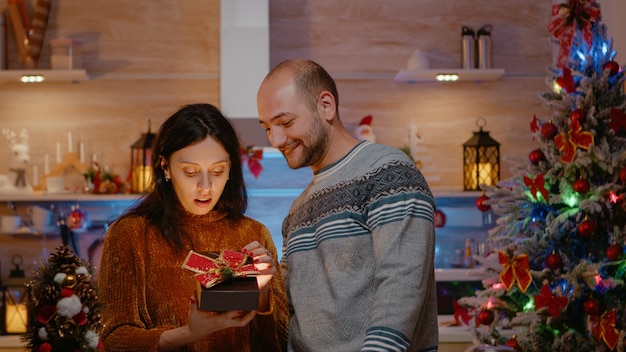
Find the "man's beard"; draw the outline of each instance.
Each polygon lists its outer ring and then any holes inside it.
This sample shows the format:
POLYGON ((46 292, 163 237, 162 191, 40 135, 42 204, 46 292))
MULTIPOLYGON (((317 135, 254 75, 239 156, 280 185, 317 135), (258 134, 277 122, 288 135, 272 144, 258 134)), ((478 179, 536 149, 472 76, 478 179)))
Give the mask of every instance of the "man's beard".
POLYGON ((304 140, 300 140, 300 144, 302 151, 301 157, 297 159, 293 158, 289 158, 286 154, 285 158, 289 167, 295 169, 306 167, 319 163, 325 155, 329 140, 328 133, 319 116, 317 117, 313 116, 314 121, 311 127, 311 131, 305 136, 304 140))

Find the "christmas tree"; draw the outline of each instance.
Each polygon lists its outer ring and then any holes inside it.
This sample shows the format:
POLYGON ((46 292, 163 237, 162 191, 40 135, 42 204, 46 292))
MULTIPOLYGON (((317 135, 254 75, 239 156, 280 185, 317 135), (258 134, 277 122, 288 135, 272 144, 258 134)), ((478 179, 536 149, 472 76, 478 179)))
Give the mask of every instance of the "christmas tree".
POLYGON ((545 117, 535 116, 530 124, 533 139, 537 146, 529 152, 529 158, 515 161, 511 178, 493 186, 484 186, 484 194, 476 202, 483 212, 490 207, 498 216, 496 226, 489 231, 488 241, 493 250, 487 257, 475 257, 482 265, 479 275, 485 288, 471 297, 463 297, 458 302, 456 316, 464 317, 481 341, 493 341, 510 346, 517 351, 624 351, 626 331, 626 299, 624 242, 626 238, 626 100, 624 93, 624 75, 614 58, 616 54, 601 18, 600 6, 593 0, 571 0, 552 7, 552 18, 547 27, 559 48, 556 64, 551 67, 546 81, 548 88, 539 95, 551 114, 545 117))
POLYGON ((91 352, 104 350, 99 338, 98 331, 101 325, 100 306, 98 301, 96 288, 93 284, 93 267, 74 254, 68 246, 62 244, 51 256, 46 262, 42 262, 36 271, 35 276, 27 285, 28 299, 27 303, 28 319, 28 332, 23 338, 29 351, 38 352, 73 351, 91 352))

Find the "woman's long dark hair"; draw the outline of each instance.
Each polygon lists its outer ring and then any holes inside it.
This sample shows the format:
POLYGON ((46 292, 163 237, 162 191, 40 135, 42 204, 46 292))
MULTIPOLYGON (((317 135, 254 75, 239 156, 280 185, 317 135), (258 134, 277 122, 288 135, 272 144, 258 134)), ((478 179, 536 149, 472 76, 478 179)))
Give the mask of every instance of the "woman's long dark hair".
POLYGON ((132 215, 145 217, 150 225, 158 228, 163 236, 173 249, 177 251, 183 248, 184 243, 188 236, 184 229, 182 221, 185 210, 177 197, 171 182, 166 181, 165 174, 161 166, 162 157, 168 162, 173 153, 188 146, 202 141, 209 136, 214 138, 224 147, 230 158, 230 165, 229 177, 222 194, 215 206, 214 210, 225 212, 232 219, 238 219, 242 217, 247 207, 247 195, 241 167, 240 152, 241 147, 235 130, 221 111, 211 104, 192 104, 184 106, 165 121, 161 126, 153 142, 152 151, 152 166, 153 174, 151 187, 149 193, 135 206, 129 209, 124 215, 132 215))

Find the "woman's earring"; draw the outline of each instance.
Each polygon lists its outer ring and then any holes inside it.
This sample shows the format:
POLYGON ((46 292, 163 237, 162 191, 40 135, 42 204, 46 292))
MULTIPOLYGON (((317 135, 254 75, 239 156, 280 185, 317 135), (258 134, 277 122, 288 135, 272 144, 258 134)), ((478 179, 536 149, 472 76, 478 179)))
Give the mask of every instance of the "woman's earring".
POLYGON ((165 180, 166 182, 170 182, 170 178, 166 176, 165 175, 165 180))

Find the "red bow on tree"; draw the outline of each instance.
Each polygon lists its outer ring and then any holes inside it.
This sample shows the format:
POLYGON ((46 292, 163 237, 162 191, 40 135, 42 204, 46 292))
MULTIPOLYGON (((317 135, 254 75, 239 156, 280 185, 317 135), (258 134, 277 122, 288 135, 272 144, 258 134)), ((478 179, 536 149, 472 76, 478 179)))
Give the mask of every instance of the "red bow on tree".
POLYGON ((528 255, 522 254, 512 257, 501 251, 499 251, 499 263, 504 267, 499 276, 507 291, 510 290, 515 282, 516 280, 519 288, 524 294, 532 282, 532 278, 529 265, 528 255))
POLYGON ((198 253, 192 250, 188 254, 182 266, 182 267, 197 273, 195 277, 204 287, 209 288, 217 284, 234 278, 243 277, 250 275, 256 275, 260 274, 259 270, 252 264, 246 264, 249 256, 240 252, 229 250, 222 250, 219 256, 215 259, 198 253))
POLYGON ((527 187, 530 187, 530 191, 533 197, 537 200, 537 192, 540 192, 544 199, 548 202, 549 192, 545 187, 545 182, 543 174, 540 174, 536 176, 534 180, 524 175, 524 182, 527 187))
POLYGON ((563 69, 563 76, 558 78, 557 79, 557 83, 561 88, 565 89, 567 93, 572 93, 576 91, 575 83, 570 69, 566 67, 566 68, 563 69))
POLYGON ((460 305, 457 300, 453 300, 454 317, 455 321, 459 326, 460 324, 459 318, 466 324, 464 325, 468 325, 472 318, 472 317, 469 313, 469 309, 465 307, 460 305))
POLYGON ((610 126, 611 128, 616 134, 620 132, 622 128, 626 128, 626 114, 622 111, 617 108, 613 107, 612 107, 610 111, 610 126))
POLYGON ((538 121, 536 115, 533 115, 533 118, 530 124, 530 128, 531 132, 535 133, 540 130, 540 128, 538 124, 538 121))
POLYGON ((552 22, 548 24, 547 28, 554 37, 560 41, 559 52, 556 66, 562 68, 567 67, 573 41, 576 35, 577 25, 582 32, 583 38, 590 48, 593 40, 593 34, 591 30, 594 23, 599 19, 601 11, 595 0, 569 0, 567 4, 552 5, 552 22))
POLYGON ((574 119, 571 123, 570 128, 567 132, 563 132, 556 136, 554 140, 558 149, 562 154, 560 160, 566 163, 571 163, 574 159, 577 146, 578 147, 587 150, 590 145, 594 143, 594 137, 592 133, 587 131, 582 131, 582 128, 578 120, 574 119))
POLYGON ((553 295, 548 285, 544 285, 541 290, 539 295, 534 296, 534 301, 537 309, 547 306, 548 308, 548 313, 552 316, 556 317, 560 316, 561 310, 567 306, 568 302, 568 298, 553 295))
POLYGON ((263 156, 263 150, 259 148, 254 148, 251 146, 246 146, 245 149, 242 145, 241 150, 241 157, 242 163, 247 163, 248 168, 255 178, 262 172, 263 168, 260 162, 263 156))
POLYGON ((616 314, 615 309, 610 310, 612 311, 604 312, 600 318, 592 316, 591 319, 593 325, 592 332, 596 339, 604 341, 608 347, 612 350, 616 347, 620 337, 620 332, 615 328, 616 314))

